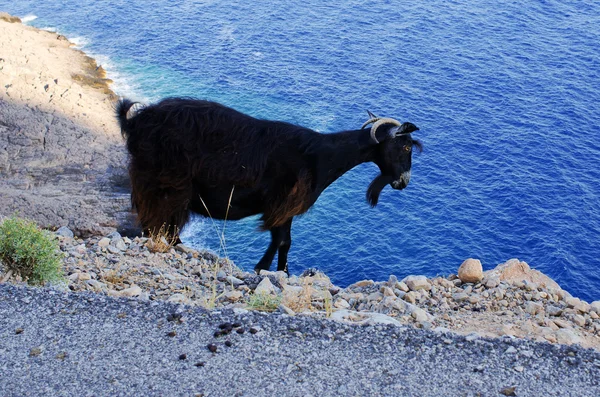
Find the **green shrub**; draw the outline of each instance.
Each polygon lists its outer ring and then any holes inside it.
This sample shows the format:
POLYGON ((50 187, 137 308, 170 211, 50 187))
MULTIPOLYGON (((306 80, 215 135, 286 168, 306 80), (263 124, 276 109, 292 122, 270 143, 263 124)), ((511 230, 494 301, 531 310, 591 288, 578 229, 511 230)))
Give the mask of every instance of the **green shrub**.
POLYGON ((63 279, 61 264, 62 254, 59 247, 58 241, 52 233, 40 229, 34 222, 18 218, 13 216, 4 220, 0 225, 0 261, 5 265, 7 269, 19 274, 30 284, 40 285, 49 282, 57 282, 63 279))
POLYGON ((274 295, 262 293, 252 294, 249 298, 247 304, 247 308, 251 310, 270 312, 276 311, 281 302, 282 298, 281 296, 274 295))

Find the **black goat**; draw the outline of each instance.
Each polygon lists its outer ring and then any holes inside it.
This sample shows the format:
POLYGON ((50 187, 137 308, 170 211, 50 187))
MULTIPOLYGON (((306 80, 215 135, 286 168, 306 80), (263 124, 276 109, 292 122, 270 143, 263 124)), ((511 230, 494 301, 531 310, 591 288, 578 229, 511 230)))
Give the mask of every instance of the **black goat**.
POLYGON ((175 237, 188 220, 191 212, 218 219, 238 219, 262 213, 262 230, 270 230, 272 240, 264 255, 255 267, 255 271, 268 270, 278 250, 278 270, 287 271, 287 257, 291 242, 291 228, 293 217, 307 211, 327 187, 346 172, 361 163, 374 162, 382 173, 372 181, 367 191, 367 201, 374 207, 383 188, 389 183, 394 189, 403 189, 409 184, 413 146, 421 150, 420 142, 412 139, 410 133, 419 129, 414 124, 386 118, 378 118, 369 113, 370 118, 361 129, 328 134, 322 134, 309 129, 282 122, 256 119, 214 102, 181 98, 169 98, 140 109, 131 118, 126 117, 134 103, 126 99, 120 100, 115 110, 130 154, 129 170, 132 187, 132 205, 137 210, 139 222, 145 231, 154 232, 166 224, 170 234, 175 237), (372 123, 370 131, 363 128, 372 123))

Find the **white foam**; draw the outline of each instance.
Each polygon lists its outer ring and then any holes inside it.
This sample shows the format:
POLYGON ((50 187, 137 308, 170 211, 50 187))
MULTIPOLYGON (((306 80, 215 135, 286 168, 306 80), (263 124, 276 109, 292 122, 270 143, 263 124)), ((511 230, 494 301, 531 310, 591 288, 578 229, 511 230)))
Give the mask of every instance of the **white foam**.
POLYGON ((22 23, 28 23, 38 18, 37 16, 32 14, 29 14, 21 18, 22 23))
POLYGON ((87 38, 83 37, 72 37, 74 38, 69 38, 69 41, 75 44, 76 48, 78 48, 80 49, 84 47, 90 43, 90 42, 87 38))
POLYGON ((38 29, 42 30, 47 31, 55 33, 57 32, 57 29, 54 27, 42 27, 38 29))

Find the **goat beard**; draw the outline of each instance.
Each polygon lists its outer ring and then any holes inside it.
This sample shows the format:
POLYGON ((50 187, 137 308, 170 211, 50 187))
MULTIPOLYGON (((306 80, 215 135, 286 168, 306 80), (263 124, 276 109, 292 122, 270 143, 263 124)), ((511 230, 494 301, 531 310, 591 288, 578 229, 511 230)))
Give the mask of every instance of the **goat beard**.
POLYGON ((379 197, 381 192, 385 186, 392 182, 392 177, 380 174, 371 182, 367 190, 366 198, 371 207, 375 207, 377 205, 379 197))

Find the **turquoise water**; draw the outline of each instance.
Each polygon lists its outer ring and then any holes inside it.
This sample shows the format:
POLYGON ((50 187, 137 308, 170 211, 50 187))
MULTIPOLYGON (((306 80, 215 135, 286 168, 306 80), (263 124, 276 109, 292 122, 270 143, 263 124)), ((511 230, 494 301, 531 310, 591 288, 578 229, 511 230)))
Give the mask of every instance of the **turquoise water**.
MULTIPOLYGON (((0 9, 25 18, 32 26, 55 29, 77 42, 107 69, 118 93, 148 102, 170 95, 186 95, 218 101, 257 117, 288 121, 326 132, 358 128, 366 119, 366 108, 378 114, 413 122, 422 129, 415 136, 423 141, 426 151, 414 158, 411 184, 401 192, 385 188, 378 207, 370 209, 364 199, 366 188, 377 172, 375 165, 359 165, 326 190, 312 210, 294 222, 290 269, 293 274, 313 266, 322 269, 340 286, 365 278, 384 280, 391 272, 400 277, 409 274, 451 274, 468 256, 481 259, 486 270, 511 258, 519 258, 547 274, 572 293, 589 301, 600 299, 600 170, 600 3, 575 1, 499 2, 476 0, 466 4, 451 1, 407 2, 346 1, 334 5, 316 1, 241 4, 231 1, 28 1, 10 2, 0 0, 0 9)), ((258 233, 256 218, 226 224, 225 237, 227 254, 240 266, 250 270, 268 245, 269 234, 258 233)), ((198 218, 186 229, 185 242, 224 253, 218 238, 225 225, 198 218)))

